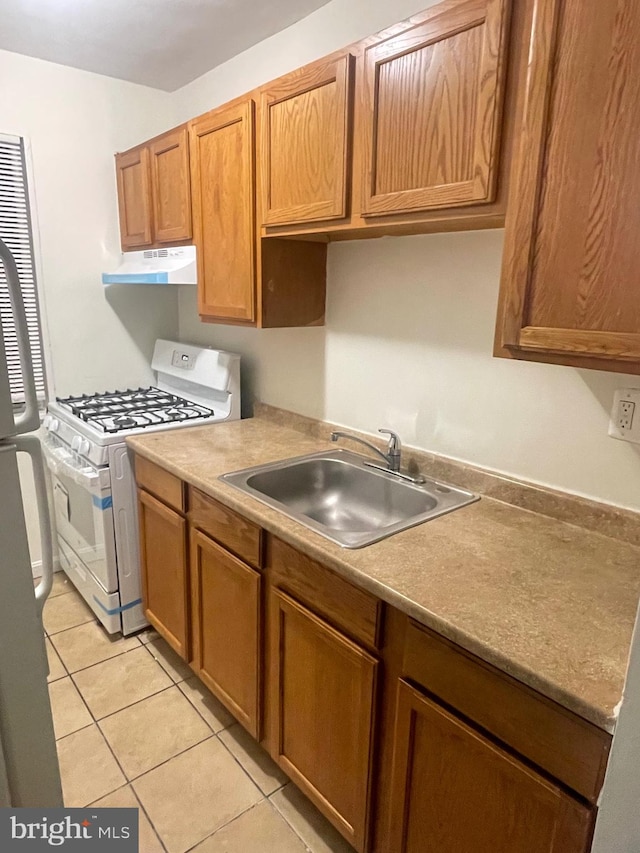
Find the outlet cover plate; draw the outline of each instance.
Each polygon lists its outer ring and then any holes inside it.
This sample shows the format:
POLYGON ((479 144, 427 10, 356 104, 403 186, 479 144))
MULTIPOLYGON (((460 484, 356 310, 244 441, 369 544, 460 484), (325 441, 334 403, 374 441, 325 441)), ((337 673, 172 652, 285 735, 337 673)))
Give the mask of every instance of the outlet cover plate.
POLYGON ((640 444, 640 388, 628 388, 615 390, 608 433, 612 437, 622 440, 640 444))

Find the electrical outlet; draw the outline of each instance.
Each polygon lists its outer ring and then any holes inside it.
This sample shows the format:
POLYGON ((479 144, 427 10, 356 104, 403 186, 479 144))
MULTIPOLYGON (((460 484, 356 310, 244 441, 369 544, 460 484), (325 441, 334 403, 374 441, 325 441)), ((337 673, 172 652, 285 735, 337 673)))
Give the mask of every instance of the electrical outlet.
POLYGON ((617 425, 620 431, 625 432, 632 430, 633 419, 635 411, 635 403, 629 400, 622 400, 619 404, 617 416, 617 425))
POLYGON ((614 394, 614 399, 609 427, 609 435, 615 438, 640 444, 640 389, 618 389, 614 394))

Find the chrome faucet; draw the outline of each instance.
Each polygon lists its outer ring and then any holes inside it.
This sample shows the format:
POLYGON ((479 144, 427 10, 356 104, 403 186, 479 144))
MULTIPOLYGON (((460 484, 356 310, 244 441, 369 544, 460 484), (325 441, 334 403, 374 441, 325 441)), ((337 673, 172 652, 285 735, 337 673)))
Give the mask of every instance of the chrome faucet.
POLYGON ((386 429, 379 429, 378 433, 389 435, 387 450, 386 454, 384 453, 371 443, 352 434, 340 431, 336 431, 332 432, 330 438, 332 442, 336 442, 340 438, 345 438, 359 443, 367 447, 372 450, 384 460, 387 466, 386 470, 395 473, 399 473, 401 466, 401 442, 399 436, 393 431, 386 429))

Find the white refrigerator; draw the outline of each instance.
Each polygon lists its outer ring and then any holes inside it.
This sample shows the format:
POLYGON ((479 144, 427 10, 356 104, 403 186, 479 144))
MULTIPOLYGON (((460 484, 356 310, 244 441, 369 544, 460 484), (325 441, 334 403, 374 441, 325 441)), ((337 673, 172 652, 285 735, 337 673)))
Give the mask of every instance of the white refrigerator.
POLYGON ((50 522, 47 503, 46 484, 39 440, 32 433, 39 428, 39 416, 24 307, 15 263, 6 245, 0 239, 0 262, 4 269, 20 357, 26 400, 25 412, 15 417, 10 392, 4 335, 0 324, 0 807, 59 807, 63 804, 50 705, 47 686, 47 664, 42 621, 42 608, 51 588, 53 566, 50 522), (42 550, 43 578, 34 593, 34 588, 17 462, 19 452, 30 455, 36 489, 42 550))

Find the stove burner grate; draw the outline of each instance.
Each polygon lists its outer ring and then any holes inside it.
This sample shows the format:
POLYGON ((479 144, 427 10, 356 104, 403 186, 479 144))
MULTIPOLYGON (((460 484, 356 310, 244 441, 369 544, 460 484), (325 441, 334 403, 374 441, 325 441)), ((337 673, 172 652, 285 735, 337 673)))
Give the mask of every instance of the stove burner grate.
POLYGON ((115 433, 129 429, 143 429, 150 426, 202 419, 213 416, 214 412, 210 409, 154 387, 132 390, 108 392, 104 394, 86 395, 64 398, 57 398, 59 403, 70 410, 72 414, 91 425, 107 433, 115 433))

